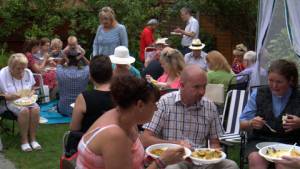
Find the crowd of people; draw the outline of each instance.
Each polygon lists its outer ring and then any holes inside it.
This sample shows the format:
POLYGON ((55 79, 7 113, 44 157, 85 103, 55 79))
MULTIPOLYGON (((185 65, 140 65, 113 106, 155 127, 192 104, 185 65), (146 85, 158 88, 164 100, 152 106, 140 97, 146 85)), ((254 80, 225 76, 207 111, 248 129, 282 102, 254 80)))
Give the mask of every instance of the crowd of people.
MULTIPOLYGON (((0 92, 7 101, 7 107, 17 118, 21 136, 21 150, 26 152, 42 149, 36 138, 40 108, 37 103, 26 106, 15 105, 14 101, 24 96, 32 96, 40 82, 49 87, 51 98, 58 96, 57 110, 61 115, 73 117, 69 127, 71 133, 80 133, 76 143, 72 147, 73 151, 70 156, 76 155, 77 159, 76 168, 81 169, 105 168, 110 169, 138 169, 146 167, 150 169, 217 169, 221 168, 232 169, 238 169, 237 164, 229 158, 215 164, 198 166, 183 158, 184 154, 184 148, 169 149, 162 153, 159 158, 145 162, 145 148, 151 145, 161 143, 175 143, 191 149, 209 146, 216 149, 221 149, 219 138, 224 134, 216 105, 210 100, 204 97, 207 84, 223 84, 225 95, 230 84, 243 80, 236 76, 246 74, 253 77, 254 66, 256 62, 256 52, 248 50, 244 44, 238 44, 233 51, 234 58, 232 66, 221 52, 214 50, 207 53, 203 51, 205 45, 199 38, 199 22, 193 17, 190 9, 184 7, 180 11, 180 16, 187 26, 183 29, 179 28, 174 29, 174 34, 182 36, 181 49, 171 48, 167 42, 167 38, 155 38, 154 33, 159 25, 158 19, 150 19, 143 30, 140 37, 140 58, 145 67, 140 71, 132 65, 137 59, 129 54, 126 26, 118 23, 113 8, 103 7, 98 14, 100 23, 93 44, 93 50, 91 60, 87 59, 86 52, 80 44, 75 36, 68 36, 67 43, 64 49, 62 40, 55 38, 51 40, 47 38, 26 41, 23 53, 16 53, 11 55, 8 61, 8 66, 1 69, 0 74, 0 92), (88 82, 92 83, 92 89, 87 90, 88 82), (172 89, 170 93, 164 94, 168 89, 172 89), (35 77, 37 73, 42 79, 35 77), (74 107, 69 106, 74 103, 74 107)), ((250 132, 247 144, 247 154, 250 169, 268 169, 269 163, 259 155, 255 146, 258 142, 267 141, 276 141, 289 144, 299 143, 300 117, 300 94, 298 90, 298 70, 294 63, 284 60, 277 60, 272 62, 268 70, 261 69, 260 74, 268 79, 268 86, 253 90, 240 118, 241 129, 250 132), (278 132, 271 132, 264 124, 269 125, 278 132), (284 115, 288 116, 284 124, 281 120, 284 115)), ((285 157, 275 163, 276 169, 291 168, 300 168, 300 158, 285 157)), ((70 134, 69 140, 76 139, 70 134)))

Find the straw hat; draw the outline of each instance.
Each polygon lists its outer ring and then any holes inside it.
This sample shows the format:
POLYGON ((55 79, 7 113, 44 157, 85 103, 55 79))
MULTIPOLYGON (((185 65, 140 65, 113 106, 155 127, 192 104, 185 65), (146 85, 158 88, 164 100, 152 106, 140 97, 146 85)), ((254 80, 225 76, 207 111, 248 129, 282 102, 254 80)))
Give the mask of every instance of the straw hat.
POLYGON ((236 47, 233 51, 233 55, 239 56, 243 56, 247 51, 247 47, 243 44, 242 43, 237 45, 236 46, 236 47))
POLYGON ((167 38, 158 38, 155 43, 156 44, 158 44, 169 45, 165 42, 169 39, 167 38))
POLYGON ((192 43, 193 44, 188 47, 192 50, 202 50, 205 46, 205 44, 200 41, 202 40, 198 39, 193 39, 192 43))
POLYGON ((114 54, 109 56, 112 63, 117 64, 130 64, 135 62, 135 58, 129 55, 129 51, 127 47, 123 46, 119 46, 115 48, 114 53, 114 54))

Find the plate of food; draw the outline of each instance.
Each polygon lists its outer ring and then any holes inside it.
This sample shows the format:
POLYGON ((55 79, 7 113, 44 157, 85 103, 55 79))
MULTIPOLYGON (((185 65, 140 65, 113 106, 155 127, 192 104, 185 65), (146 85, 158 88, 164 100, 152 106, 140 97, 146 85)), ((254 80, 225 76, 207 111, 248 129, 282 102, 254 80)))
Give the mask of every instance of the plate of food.
POLYGON ((181 33, 175 32, 170 32, 171 35, 183 35, 181 33))
POLYGON ((256 148, 259 149, 263 148, 264 147, 274 145, 281 144, 283 143, 275 142, 261 142, 257 144, 256 143, 256 148))
POLYGON ((213 164, 218 163, 223 160, 226 159, 226 155, 223 151, 216 149, 202 148, 198 148, 200 149, 195 149, 192 153, 190 157, 191 158, 193 163, 197 165, 209 164, 213 164))
POLYGON ((274 160, 281 160, 281 157, 285 155, 285 156, 300 157, 300 147, 286 144, 274 144, 276 145, 272 145, 264 147, 259 150, 259 155, 265 158, 267 161, 274 162, 274 160), (288 150, 292 149, 291 150, 291 151, 288 150))
POLYGON ((25 96, 18 99, 14 101, 14 105, 15 104, 18 106, 29 106, 35 103, 36 103, 36 102, 38 98, 38 97, 37 95, 34 95, 30 96, 25 96))
MULTIPOLYGON (((155 144, 148 147, 147 146, 146 153, 146 154, 152 157, 153 158, 157 158, 165 151, 170 148, 178 148, 182 147, 181 145, 168 143, 163 143, 161 144, 155 144)), ((191 154, 191 150, 185 147, 184 146, 185 152, 185 156, 184 154, 183 158, 189 157, 191 154)))

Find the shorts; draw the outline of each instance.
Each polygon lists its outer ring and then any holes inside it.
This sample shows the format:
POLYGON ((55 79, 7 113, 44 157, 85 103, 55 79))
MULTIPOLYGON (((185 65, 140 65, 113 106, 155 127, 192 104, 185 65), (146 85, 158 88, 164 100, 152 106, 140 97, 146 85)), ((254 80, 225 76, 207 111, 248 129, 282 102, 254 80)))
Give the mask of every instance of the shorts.
POLYGON ((19 114, 26 109, 32 110, 31 109, 39 108, 39 105, 36 103, 33 104, 29 106, 18 106, 13 103, 7 103, 7 106, 10 111, 13 112, 14 115, 18 117, 19 114))

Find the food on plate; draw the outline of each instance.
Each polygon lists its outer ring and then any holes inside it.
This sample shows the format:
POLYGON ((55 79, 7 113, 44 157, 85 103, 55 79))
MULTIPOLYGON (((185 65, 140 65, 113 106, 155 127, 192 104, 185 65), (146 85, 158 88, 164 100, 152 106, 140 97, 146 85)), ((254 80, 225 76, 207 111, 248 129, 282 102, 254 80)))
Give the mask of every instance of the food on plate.
POLYGON ((207 160, 211 160, 218 159, 222 157, 222 152, 220 150, 210 149, 207 149, 203 150, 195 150, 194 153, 193 151, 191 156, 197 158, 207 160))
POLYGON ((33 96, 29 96, 23 97, 14 101, 15 104, 19 106, 27 106, 32 104, 36 102, 37 98, 37 95, 31 95, 33 96))
POLYGON ((266 154, 267 155, 273 158, 280 158, 284 155, 286 155, 294 157, 300 157, 300 152, 294 149, 290 152, 290 153, 289 155, 289 150, 287 149, 277 149, 273 147, 269 147, 268 149, 267 147, 266 154))
POLYGON ((167 147, 163 147, 165 148, 160 148, 151 150, 150 153, 156 155, 156 156, 160 156, 163 152, 167 150, 167 147))

